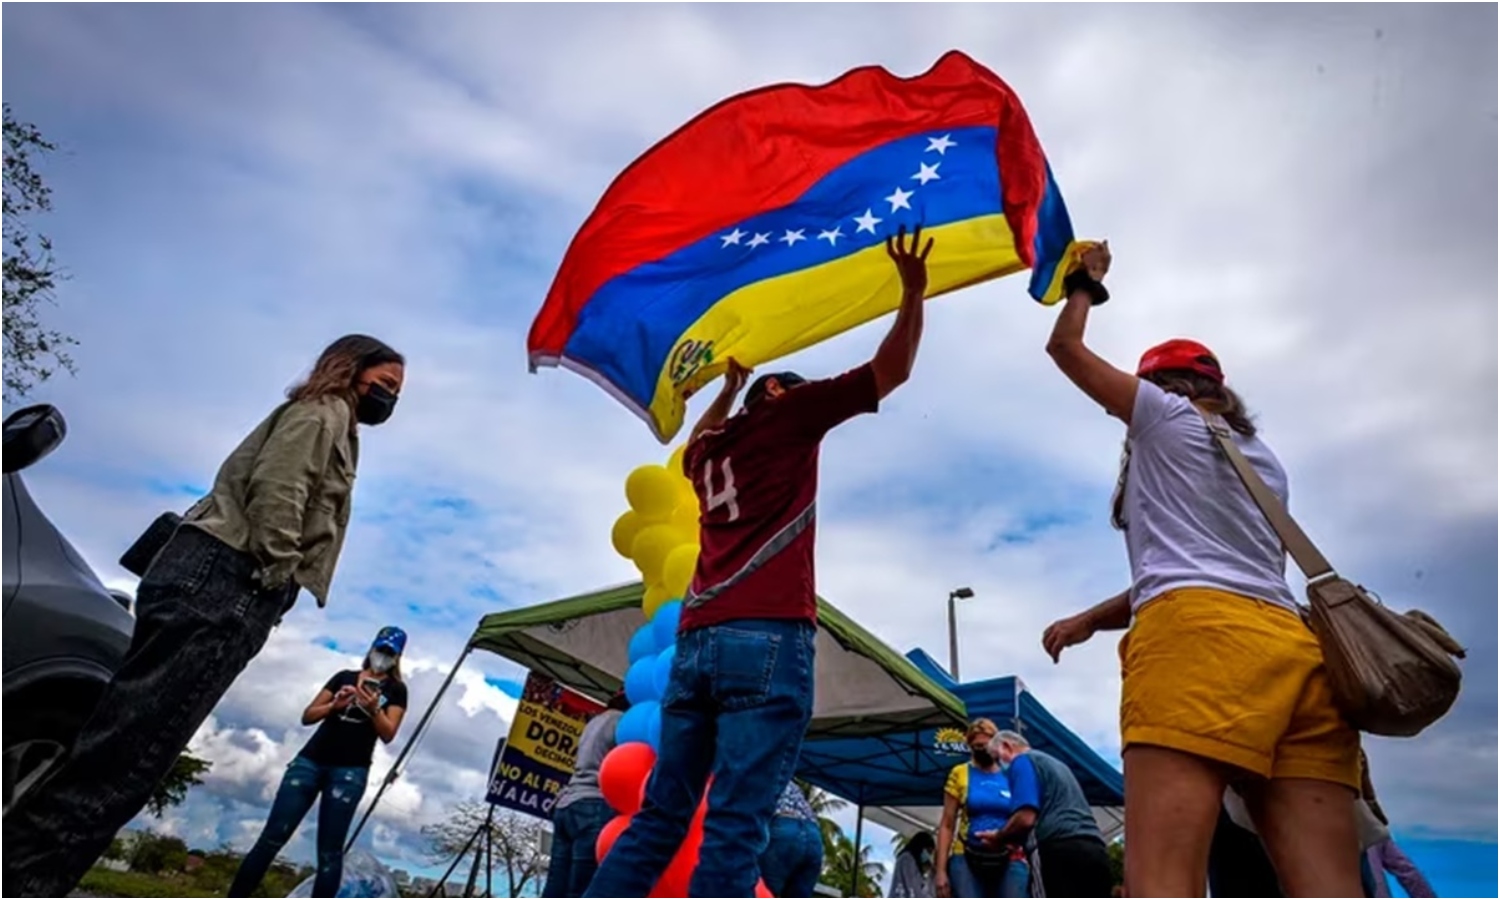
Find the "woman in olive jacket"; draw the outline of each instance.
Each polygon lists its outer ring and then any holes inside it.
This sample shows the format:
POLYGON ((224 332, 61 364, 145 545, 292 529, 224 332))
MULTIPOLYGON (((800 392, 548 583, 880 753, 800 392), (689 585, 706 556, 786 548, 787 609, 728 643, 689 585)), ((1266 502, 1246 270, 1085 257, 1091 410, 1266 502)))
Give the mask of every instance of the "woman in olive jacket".
POLYGON ((308 378, 288 392, 288 398, 235 449, 221 467, 211 493, 193 507, 147 571, 137 591, 137 620, 130 648, 78 738, 68 761, 52 779, 19 801, 4 818, 4 896, 66 897, 118 831, 134 817, 240 672, 258 654, 274 626, 304 587, 324 606, 347 526, 358 453, 358 425, 380 425, 390 417, 404 381, 404 358, 371 336, 349 335, 326 347, 308 378))

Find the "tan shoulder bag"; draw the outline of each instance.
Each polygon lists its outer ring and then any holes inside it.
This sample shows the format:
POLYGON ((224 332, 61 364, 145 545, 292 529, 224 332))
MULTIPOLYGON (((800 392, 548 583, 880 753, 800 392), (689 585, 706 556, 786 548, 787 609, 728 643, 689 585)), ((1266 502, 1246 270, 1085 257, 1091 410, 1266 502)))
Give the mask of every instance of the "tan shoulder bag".
POLYGON ((1434 618, 1417 609, 1400 615, 1387 608, 1363 588, 1339 576, 1239 450, 1226 423, 1199 409, 1216 441, 1291 556, 1306 576, 1310 613, 1304 613, 1321 646, 1335 701, 1346 720, 1361 731, 1382 736, 1407 737, 1416 735, 1446 714, 1458 696, 1462 672, 1453 657, 1464 658, 1465 651, 1434 618))

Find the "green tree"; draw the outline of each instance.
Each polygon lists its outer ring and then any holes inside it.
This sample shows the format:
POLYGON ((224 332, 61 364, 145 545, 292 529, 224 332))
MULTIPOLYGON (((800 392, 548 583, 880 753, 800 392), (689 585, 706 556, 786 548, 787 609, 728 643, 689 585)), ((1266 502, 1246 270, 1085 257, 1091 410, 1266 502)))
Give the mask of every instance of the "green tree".
POLYGON ((190 788, 203 783, 202 777, 212 766, 211 762, 193 756, 185 751, 178 758, 169 772, 156 787, 147 803, 147 808, 153 816, 159 818, 170 808, 182 804, 190 788))
MULTIPOLYGON (((847 894, 849 888, 854 856, 853 843, 831 815, 848 807, 848 802, 801 780, 795 780, 796 785, 803 793, 818 818, 824 846, 824 863, 820 880, 825 884, 839 889, 847 894)), ((860 883, 860 897, 881 897, 880 882, 884 875, 884 864, 868 860, 871 848, 866 845, 860 849, 859 858, 862 869, 860 883)))
POLYGON ((187 859, 187 847, 181 839, 171 836, 147 832, 136 835, 130 846, 128 863, 132 871, 154 874, 165 872, 176 872, 181 870, 187 859))
POLYGON ((840 828, 832 843, 832 853, 825 852, 823 873, 821 879, 824 883, 839 889, 847 896, 853 871, 857 865, 860 873, 858 897, 883 897, 881 885, 885 872, 884 864, 870 859, 871 846, 866 844, 859 847, 857 853, 853 842, 840 828))
POLYGON ((50 378, 58 368, 73 373, 74 364, 66 349, 77 341, 42 324, 41 303, 55 303, 55 283, 64 277, 54 260, 50 238, 32 231, 31 216, 51 210, 51 190, 32 166, 34 157, 57 149, 34 125, 14 119, 8 102, 4 106, 3 226, 4 230, 3 276, 3 395, 8 402, 24 398, 36 384, 50 378))
POLYGON ((1114 840, 1108 846, 1109 863, 1114 885, 1119 887, 1124 885, 1124 847, 1123 840, 1114 840))
POLYGON ((825 860, 830 857, 836 836, 842 833, 839 825, 831 818, 831 814, 848 807, 848 802, 799 779, 794 782, 807 800, 814 813, 817 815, 824 846, 824 854, 825 860))
POLYGON ((128 860, 129 852, 129 847, 127 842, 123 837, 116 835, 111 841, 101 858, 106 860, 124 862, 128 860))

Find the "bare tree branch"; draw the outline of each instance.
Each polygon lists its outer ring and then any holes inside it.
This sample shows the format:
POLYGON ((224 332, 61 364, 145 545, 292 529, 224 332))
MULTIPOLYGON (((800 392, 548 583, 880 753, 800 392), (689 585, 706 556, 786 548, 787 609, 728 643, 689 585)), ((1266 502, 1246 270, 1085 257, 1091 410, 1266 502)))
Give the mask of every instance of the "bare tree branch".
POLYGON ((4 225, 3 290, 3 389, 5 401, 24 399, 37 384, 50 378, 59 368, 72 374, 76 368, 66 348, 77 343, 73 338, 43 325, 40 304, 55 304, 55 284, 65 277, 54 260, 50 238, 31 232, 31 216, 51 210, 51 190, 32 166, 32 156, 55 151, 55 145, 45 140, 33 124, 16 121, 8 103, 4 105, 3 221, 4 225))

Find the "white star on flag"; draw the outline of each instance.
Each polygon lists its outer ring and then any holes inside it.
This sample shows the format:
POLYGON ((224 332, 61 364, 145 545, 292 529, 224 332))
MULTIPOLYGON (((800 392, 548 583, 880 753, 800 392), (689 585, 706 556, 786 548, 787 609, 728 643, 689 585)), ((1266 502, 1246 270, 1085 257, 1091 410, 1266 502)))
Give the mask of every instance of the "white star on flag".
POLYGON ((873 216, 871 209, 868 208, 863 216, 855 217, 854 220, 858 225, 856 233, 867 231, 873 235, 875 232, 875 226, 884 220, 873 216))
POLYGON ((803 228, 794 230, 788 229, 780 240, 783 241, 790 247, 800 240, 805 240, 803 228))
POLYGON ((763 245, 769 242, 770 237, 770 233, 757 233, 751 237, 747 245, 748 247, 753 248, 763 245))
POLYGON ((928 138, 929 144, 925 152, 937 151, 940 155, 945 155, 945 150, 951 147, 957 146, 956 142, 951 141, 951 133, 937 138, 928 138))
POLYGON ((830 246, 835 246, 837 239, 843 236, 840 228, 836 225, 834 229, 821 231, 817 238, 829 240, 830 246))
POLYGON ((738 245, 742 237, 746 234, 736 227, 730 234, 719 236, 722 242, 721 249, 726 248, 731 245, 738 245))
POLYGON ((891 212, 895 212, 898 209, 911 209, 908 198, 912 197, 914 192, 910 191, 904 191, 898 186, 893 194, 883 199, 887 202, 891 204, 891 212))
POLYGON ((942 178, 937 171, 941 163, 930 165, 923 163, 919 163, 919 172, 910 177, 918 181, 925 186, 929 181, 942 178))

